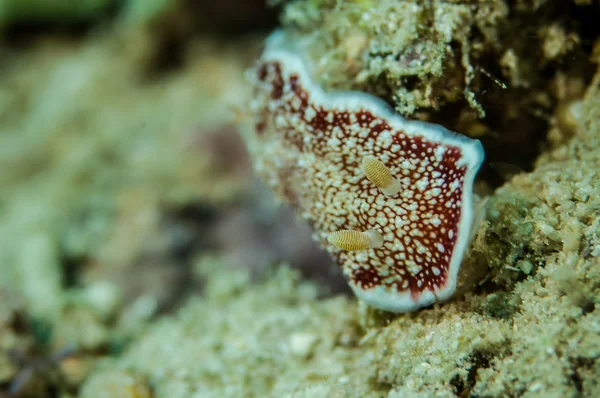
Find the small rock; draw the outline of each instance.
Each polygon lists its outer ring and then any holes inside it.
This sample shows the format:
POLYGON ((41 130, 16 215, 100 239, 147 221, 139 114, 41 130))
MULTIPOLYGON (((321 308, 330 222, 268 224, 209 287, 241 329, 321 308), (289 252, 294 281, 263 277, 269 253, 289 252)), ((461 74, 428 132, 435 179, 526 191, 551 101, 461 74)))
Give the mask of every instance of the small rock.
POLYGON ((305 358, 311 355, 318 340, 318 336, 312 333, 301 332, 292 334, 289 339, 289 348, 291 353, 300 357, 305 358))

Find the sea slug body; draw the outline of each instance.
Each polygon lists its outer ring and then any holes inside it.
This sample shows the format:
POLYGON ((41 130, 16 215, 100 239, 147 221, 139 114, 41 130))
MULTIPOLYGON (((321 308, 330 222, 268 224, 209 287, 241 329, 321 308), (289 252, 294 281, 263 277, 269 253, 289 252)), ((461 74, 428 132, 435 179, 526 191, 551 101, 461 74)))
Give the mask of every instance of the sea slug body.
POLYGON ((473 219, 473 182, 485 155, 479 141, 455 134, 438 125, 404 119, 378 98, 361 92, 324 92, 312 79, 307 65, 287 43, 286 35, 277 31, 268 40, 264 51, 249 75, 254 89, 250 110, 253 117, 252 134, 249 144, 257 173, 276 194, 295 209, 298 215, 312 226, 315 238, 336 260, 357 297, 376 308, 396 312, 411 311, 448 298, 454 293, 459 267, 468 245, 473 219))

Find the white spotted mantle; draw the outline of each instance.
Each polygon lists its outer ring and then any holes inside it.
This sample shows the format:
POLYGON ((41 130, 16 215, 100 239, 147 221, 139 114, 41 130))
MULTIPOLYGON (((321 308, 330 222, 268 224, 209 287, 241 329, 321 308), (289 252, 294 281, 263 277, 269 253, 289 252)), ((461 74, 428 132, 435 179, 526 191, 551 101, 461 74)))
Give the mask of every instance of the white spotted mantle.
POLYGON ((455 134, 438 125, 405 120, 378 98, 359 92, 338 92, 326 93, 314 82, 303 60, 285 44, 286 39, 284 33, 276 32, 269 39, 262 55, 249 75, 255 91, 249 108, 254 117, 253 136, 250 147, 258 174, 282 200, 292 205, 300 216, 311 224, 315 238, 336 260, 357 297, 369 304, 380 309, 397 312, 411 311, 451 296, 455 289, 458 271, 469 240, 473 214, 472 192, 474 179, 485 155, 479 141, 455 134), (385 242, 380 248, 361 251, 344 251, 333 246, 326 239, 328 234, 341 229, 381 231, 385 242), (364 155, 373 155, 383 162, 401 184, 402 190, 394 197, 387 197, 367 179, 360 167, 364 155))

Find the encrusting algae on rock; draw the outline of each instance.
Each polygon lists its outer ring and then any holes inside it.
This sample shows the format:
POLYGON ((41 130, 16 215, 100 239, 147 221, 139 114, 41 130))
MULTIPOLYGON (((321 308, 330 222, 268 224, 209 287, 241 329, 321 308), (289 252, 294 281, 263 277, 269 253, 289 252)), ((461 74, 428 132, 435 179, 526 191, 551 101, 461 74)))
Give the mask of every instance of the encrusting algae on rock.
POLYGON ((482 145, 478 141, 455 134, 438 125, 403 119, 378 98, 359 92, 326 93, 312 81, 308 68, 292 49, 293 45, 283 32, 277 31, 269 38, 265 49, 250 77, 254 90, 254 98, 250 105, 254 124, 254 136, 249 145, 254 157, 256 170, 269 187, 294 208, 301 217, 312 225, 315 239, 336 259, 356 296, 376 308, 397 312, 411 311, 451 297, 455 289, 458 270, 470 239, 473 220, 473 182, 484 157, 482 145))

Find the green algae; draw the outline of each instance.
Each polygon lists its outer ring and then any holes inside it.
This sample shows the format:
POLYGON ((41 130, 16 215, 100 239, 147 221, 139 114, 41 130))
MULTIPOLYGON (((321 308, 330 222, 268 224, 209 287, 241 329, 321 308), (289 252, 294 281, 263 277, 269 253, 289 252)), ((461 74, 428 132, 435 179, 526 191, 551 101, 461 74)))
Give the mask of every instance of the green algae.
POLYGON ((4 0, 0 2, 0 24, 30 21, 53 21, 54 23, 62 21, 67 22, 71 21, 86 20, 96 18, 110 6, 115 2, 112 0, 87 0, 75 2, 67 0, 4 0))
POLYGON ((177 4, 177 2, 162 0, 147 1, 131 0, 83 0, 74 2, 70 0, 1 0, 0 5, 0 26, 18 24, 45 23, 57 25, 64 24, 75 24, 102 20, 117 8, 122 7, 122 13, 125 20, 130 21, 142 22, 156 17, 171 7, 177 4))

